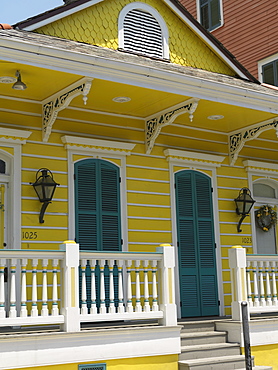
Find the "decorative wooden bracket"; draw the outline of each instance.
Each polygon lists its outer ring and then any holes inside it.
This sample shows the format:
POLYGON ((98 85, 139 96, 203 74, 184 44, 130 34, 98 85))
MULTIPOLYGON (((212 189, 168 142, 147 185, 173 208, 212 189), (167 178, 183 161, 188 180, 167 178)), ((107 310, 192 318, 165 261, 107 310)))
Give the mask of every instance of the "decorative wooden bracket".
POLYGON ((189 113, 189 118, 192 123, 194 113, 198 105, 199 99, 192 98, 186 101, 150 116, 145 120, 145 129, 146 151, 147 155, 152 151, 155 141, 159 134, 162 128, 170 124, 180 115, 184 113, 189 113))
POLYGON ((235 132, 229 136, 229 149, 230 165, 234 165, 238 157, 239 153, 244 146, 246 142, 252 140, 256 138, 263 132, 270 129, 275 129, 278 137, 278 121, 274 120, 270 120, 262 122, 256 125, 251 126, 242 130, 238 132, 235 132))
POLYGON ((92 78, 82 78, 82 79, 60 91, 46 99, 42 103, 42 138, 44 142, 47 142, 51 133, 52 127, 57 117, 59 112, 67 107, 74 98, 80 95, 83 95, 83 99, 85 106, 87 102, 87 96, 90 90, 92 83, 92 78))

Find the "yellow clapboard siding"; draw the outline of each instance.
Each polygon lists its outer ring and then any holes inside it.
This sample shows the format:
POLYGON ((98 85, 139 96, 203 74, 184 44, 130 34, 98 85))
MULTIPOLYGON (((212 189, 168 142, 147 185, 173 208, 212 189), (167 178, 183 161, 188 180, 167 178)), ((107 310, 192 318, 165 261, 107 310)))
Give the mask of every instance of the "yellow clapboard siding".
POLYGON ((251 233, 250 226, 247 225, 243 227, 243 232, 238 234, 237 234, 236 230, 235 233, 232 235, 222 235, 220 236, 220 240, 222 245, 228 245, 232 246, 237 245, 241 245, 242 239, 242 235, 244 232, 244 236, 252 237, 251 233))
POLYGON ((223 284, 224 294, 231 294, 231 284, 229 283, 225 283, 223 284))
POLYGON ((128 251, 129 250, 131 252, 153 253, 156 252, 156 248, 159 247, 159 243, 157 243, 157 246, 153 245, 145 245, 135 244, 129 245, 128 251))
POLYGON ((166 230, 170 231, 171 229, 171 221, 161 220, 154 220, 146 219, 148 220, 136 219, 129 219, 128 221, 128 225, 129 229, 141 229, 147 232, 149 231, 147 230, 166 230))
MULTIPOLYGON (((45 224, 43 224, 47 227, 67 227, 68 225, 68 220, 66 215, 48 215, 46 212, 45 219, 45 224)), ((40 211, 39 207, 33 212, 38 212, 38 214, 31 214, 26 213, 22 214, 22 226, 27 227, 28 227, 28 229, 34 228, 41 225, 39 222, 39 211, 40 211)), ((49 205, 47 211, 51 212, 51 205, 49 205)))
POLYGON ((164 208, 154 207, 156 206, 150 207, 128 205, 128 215, 130 216, 134 216, 143 217, 147 215, 149 217, 165 217, 170 218, 171 216, 171 209, 169 208, 164 208))
POLYGON ((65 161, 60 161, 53 156, 53 159, 47 158, 38 158, 34 156, 35 157, 29 158, 31 157, 23 157, 22 160, 22 166, 28 168, 35 168, 39 169, 44 167, 45 168, 49 168, 52 172, 56 171, 60 171, 67 172, 67 162, 65 161))
POLYGON ((170 205, 170 201, 169 196, 165 195, 149 194, 141 194, 137 192, 138 193, 128 193, 127 196, 127 202, 129 203, 148 204, 161 205, 165 205, 169 206, 170 205))
POLYGON ((162 233, 156 232, 150 232, 146 231, 142 232, 138 231, 129 231, 128 234, 129 238, 129 242, 131 242, 154 243, 154 242, 159 244, 164 243, 171 243, 171 233, 167 233, 161 232, 162 233))
POLYGON ((154 192, 169 193, 170 191, 170 184, 166 183, 156 182, 155 180, 151 181, 145 181, 131 180, 127 180, 127 186, 128 190, 137 190, 149 192, 154 192))
POLYGON ((147 166, 143 168, 132 167, 128 167, 126 173, 127 171, 127 177, 136 178, 140 178, 153 180, 154 179, 156 180, 169 181, 169 175, 168 171, 161 171, 158 169, 153 169, 148 167, 150 166, 147 166))

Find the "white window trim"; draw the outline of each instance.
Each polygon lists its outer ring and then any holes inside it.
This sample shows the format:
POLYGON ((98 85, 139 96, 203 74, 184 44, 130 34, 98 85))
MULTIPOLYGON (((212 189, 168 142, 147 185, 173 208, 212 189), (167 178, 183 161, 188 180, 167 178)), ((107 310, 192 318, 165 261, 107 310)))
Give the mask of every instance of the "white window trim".
POLYGON ((151 14, 157 21, 161 27, 163 44, 163 58, 169 59, 169 34, 168 29, 166 23, 158 11, 149 5, 141 2, 134 2, 125 6, 122 10, 119 15, 118 22, 118 40, 120 49, 124 49, 124 20, 128 12, 136 9, 145 11, 151 14))
MULTIPOLYGON (((208 32, 212 32, 218 29, 224 25, 224 17, 223 4, 223 0, 219 0, 220 6, 220 16, 221 18, 220 25, 208 32)), ((200 0, 196 0, 197 18, 198 21, 201 25, 201 15, 200 8, 201 8, 200 4, 200 0)))
MULTIPOLYGON (((278 189, 278 164, 249 160, 247 160, 242 162, 248 174, 248 186, 251 191, 251 194, 253 198, 253 184, 257 182, 264 183, 273 187, 277 193, 278 189), (260 176, 262 177, 253 181, 253 176, 260 176)), ((256 228, 256 224, 254 208, 250 214, 251 223, 252 241, 253 253, 257 253, 256 228)), ((269 200, 274 198, 263 198, 259 197, 259 199, 255 199, 259 203, 269 203, 269 200)), ((278 204, 278 198, 277 200, 277 206, 278 204)))
POLYGON ((270 56, 259 61, 258 62, 258 78, 260 82, 263 82, 263 73, 262 68, 263 70, 263 66, 276 60, 278 60, 278 53, 277 53, 270 56))
POLYGON ((0 146, 2 147, 13 148, 14 152, 14 156, 2 149, 0 152, 3 157, 8 159, 9 165, 9 182, 8 203, 10 206, 10 214, 7 221, 9 225, 7 237, 8 245, 9 249, 21 249, 21 173, 22 167, 21 163, 22 157, 22 145, 26 143, 26 139, 30 136, 32 132, 28 131, 19 130, 0 127, 0 146))
MULTIPOLYGON (((171 212, 172 226, 172 244, 175 246, 176 266, 179 266, 177 246, 177 229, 175 193, 174 174, 179 171, 174 171, 175 166, 184 167, 184 170, 193 170, 201 172, 210 177, 213 189, 212 197, 213 205, 214 228, 215 238, 215 242, 217 246, 216 253, 216 260, 219 298, 220 302, 219 311, 220 316, 224 316, 224 296, 222 280, 222 262, 220 238, 219 219, 218 194, 217 181, 217 174, 216 170, 218 166, 219 168, 226 157, 202 153, 178 150, 170 149, 166 149, 164 153, 169 163, 170 183, 171 212), (209 170, 212 172, 212 176, 208 175, 204 170, 209 170)), ((176 301, 179 318, 181 316, 180 307, 180 298, 179 275, 178 268, 175 268, 175 278, 178 283, 176 286, 176 301)))
POLYGON ((112 141, 92 139, 80 137, 68 136, 64 136, 60 139, 64 143, 68 153, 68 236, 69 240, 73 240, 75 237, 75 213, 74 190, 74 164, 78 161, 74 161, 73 156, 78 155, 87 156, 82 159, 94 158, 107 160, 111 159, 111 162, 119 167, 121 180, 120 194, 121 200, 121 233, 123 241, 122 250, 124 251, 128 251, 128 236, 127 213, 127 199, 126 176, 126 156, 131 154, 132 151, 136 144, 112 141), (121 161, 120 167, 112 160, 117 159, 121 161))

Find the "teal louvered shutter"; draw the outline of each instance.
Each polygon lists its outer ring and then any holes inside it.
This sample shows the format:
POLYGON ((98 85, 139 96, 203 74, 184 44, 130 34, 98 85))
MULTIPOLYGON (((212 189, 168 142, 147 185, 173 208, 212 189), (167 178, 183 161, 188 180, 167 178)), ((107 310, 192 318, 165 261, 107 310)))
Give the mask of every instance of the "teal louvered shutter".
POLYGON ((214 237, 211 186, 210 178, 204 174, 193 171, 182 171, 175 174, 176 192, 177 228, 178 235, 181 305, 182 317, 218 315, 218 301, 214 237))
POLYGON ((121 250, 121 235, 120 192, 120 185, 119 168, 115 165, 109 162, 97 159, 86 159, 75 164, 75 194, 76 240, 80 245, 80 250, 117 251, 121 250))

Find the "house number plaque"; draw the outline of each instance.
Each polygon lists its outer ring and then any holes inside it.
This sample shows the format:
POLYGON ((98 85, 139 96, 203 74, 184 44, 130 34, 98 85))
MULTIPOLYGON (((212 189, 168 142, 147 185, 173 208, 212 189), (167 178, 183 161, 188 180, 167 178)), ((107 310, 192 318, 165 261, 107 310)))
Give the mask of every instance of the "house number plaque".
POLYGON ((38 234, 35 230, 35 232, 31 231, 23 231, 22 234, 22 238, 25 240, 34 240, 38 238, 38 234))

